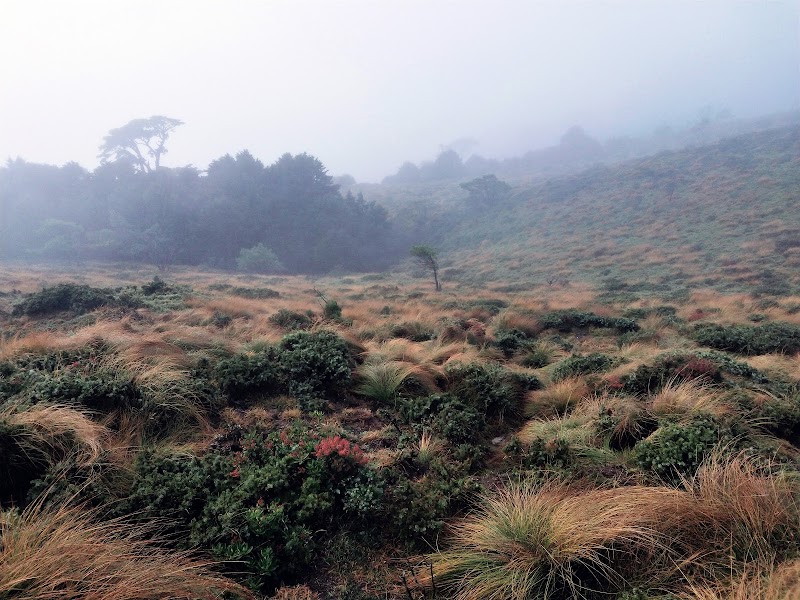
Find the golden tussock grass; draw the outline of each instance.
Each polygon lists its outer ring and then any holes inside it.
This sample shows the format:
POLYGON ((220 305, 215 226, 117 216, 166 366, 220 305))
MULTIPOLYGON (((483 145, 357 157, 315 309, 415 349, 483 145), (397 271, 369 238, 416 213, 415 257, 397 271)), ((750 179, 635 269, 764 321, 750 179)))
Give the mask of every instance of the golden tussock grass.
POLYGON ((55 404, 40 404, 29 407, 7 402, 0 410, 0 422, 11 426, 11 434, 17 447, 33 459, 45 458, 52 461, 56 461, 73 454, 79 462, 89 463, 97 459, 101 453, 109 432, 104 426, 92 420, 88 414, 71 407, 55 404))
MULTIPOLYGON (((608 489, 578 489, 552 482, 537 488, 523 484, 513 485, 483 498, 476 513, 456 523, 451 530, 451 548, 430 556, 435 586, 457 600, 586 597, 594 592, 615 593, 628 586, 630 581, 657 582, 674 590, 685 589, 687 576, 694 582, 698 573, 707 581, 720 580, 733 572, 746 572, 755 560, 784 551, 800 531, 797 507, 797 482, 782 476, 767 474, 750 460, 740 456, 725 460, 717 456, 702 466, 695 477, 684 482, 684 489, 635 485, 608 489)), ((775 579, 778 589, 796 589, 798 569, 789 562, 786 574, 775 579)), ((685 597, 710 598, 716 597, 698 595, 685 597)), ((424 584, 431 587, 430 576, 424 584)))
POLYGON ((561 414, 573 408, 591 391, 585 379, 578 377, 564 379, 558 382, 549 384, 545 389, 531 391, 526 394, 524 402, 524 414, 528 416, 539 416, 561 414))
POLYGON ((687 554, 669 546, 664 529, 670 527, 674 539, 682 539, 691 523, 678 515, 689 513, 692 503, 687 495, 677 490, 637 486, 580 492, 563 485, 551 484, 538 489, 523 485, 513 486, 483 499, 478 513, 454 525, 451 533, 452 549, 431 556, 435 586, 457 600, 544 598, 566 597, 583 598, 592 591, 590 587, 619 589, 624 586, 628 568, 663 570, 666 564, 687 554), (616 548, 617 560, 609 559, 611 548, 616 548))
POLYGON ((500 313, 493 319, 491 323, 493 331, 506 330, 519 330, 532 338, 542 331, 542 326, 535 317, 510 310, 507 310, 500 313))
POLYGON ((758 370, 785 378, 800 380, 800 353, 789 356, 782 354, 771 354, 747 357, 743 360, 758 370))
POLYGON ((800 600, 800 560, 795 559, 778 564, 761 565, 755 564, 745 570, 743 574, 738 576, 734 573, 730 581, 720 581, 696 584, 692 584, 675 596, 680 600, 800 600))
POLYGON ((736 410, 731 405, 721 398, 719 394, 698 380, 689 380, 680 382, 673 380, 667 382, 659 392, 651 396, 648 401, 648 406, 652 413, 658 416, 692 416, 696 414, 705 414, 717 417, 724 417, 731 414, 736 410))
POLYGON ((144 537, 152 537, 152 529, 131 526, 119 521, 97 522, 95 512, 80 506, 72 507, 65 505, 45 508, 40 500, 19 514, 11 512, 0 513, 0 597, 24 600, 122 600, 181 599, 216 600, 226 591, 238 594, 241 598, 255 598, 249 591, 213 571, 211 563, 194 557, 190 553, 166 550, 144 537))

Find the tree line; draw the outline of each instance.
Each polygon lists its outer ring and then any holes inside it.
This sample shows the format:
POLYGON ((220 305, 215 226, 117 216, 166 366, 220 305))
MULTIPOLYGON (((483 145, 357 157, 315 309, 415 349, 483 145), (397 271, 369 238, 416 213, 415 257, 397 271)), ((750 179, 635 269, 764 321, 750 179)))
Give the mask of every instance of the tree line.
MULTIPOLYGON (((384 208, 357 195, 342 194, 319 160, 307 154, 285 154, 268 167, 245 150, 234 156, 226 155, 212 162, 204 173, 192 167, 168 169, 146 161, 144 154, 132 157, 121 151, 115 160, 105 160, 93 173, 75 163, 55 166, 10 159, 0 171, 0 258, 24 258, 73 261, 102 260, 149 262, 161 266, 183 264, 270 272, 321 273, 337 270, 360 271, 383 269, 407 252, 409 241, 401 228, 395 227, 384 208)), ((156 158, 164 151, 154 147, 156 158)))

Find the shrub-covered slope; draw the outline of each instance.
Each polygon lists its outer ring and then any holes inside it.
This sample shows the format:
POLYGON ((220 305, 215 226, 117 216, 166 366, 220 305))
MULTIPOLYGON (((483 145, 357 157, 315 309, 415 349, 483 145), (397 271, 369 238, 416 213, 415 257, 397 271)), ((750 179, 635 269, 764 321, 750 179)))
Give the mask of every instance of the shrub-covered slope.
POLYGON ((512 198, 499 206, 449 219, 440 237, 446 253, 445 278, 481 283, 519 281, 542 283, 560 279, 601 281, 610 291, 667 292, 675 294, 686 288, 710 286, 720 290, 778 294, 797 292, 800 280, 800 128, 789 127, 726 139, 714 145, 668 152, 611 167, 601 166, 576 175, 516 187, 512 198))

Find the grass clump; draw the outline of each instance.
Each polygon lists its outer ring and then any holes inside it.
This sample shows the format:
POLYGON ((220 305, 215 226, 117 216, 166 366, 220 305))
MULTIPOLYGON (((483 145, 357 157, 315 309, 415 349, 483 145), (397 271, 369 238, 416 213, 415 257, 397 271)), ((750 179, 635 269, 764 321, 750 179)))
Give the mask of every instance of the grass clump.
POLYGON ((201 600, 216 600, 225 592, 235 593, 241 598, 254 598, 246 589, 214 572, 212 564, 184 552, 166 550, 152 539, 152 528, 130 525, 120 521, 97 522, 96 513, 81 506, 71 507, 67 505, 42 507, 41 503, 35 503, 21 513, 9 512, 0 513, 0 597, 22 600, 44 600, 57 598, 67 600, 149 600, 156 598, 171 600, 190 598, 201 600))
POLYGON ((412 388, 421 389, 431 392, 436 391, 436 384, 430 374, 418 365, 401 361, 388 361, 384 362, 367 362, 361 365, 356 369, 355 376, 358 383, 354 390, 358 394, 371 399, 380 404, 389 404, 396 400, 398 396, 404 388, 412 388))
POLYGON ((657 569, 659 555, 668 554, 656 529, 658 522, 674 519, 676 538, 684 528, 678 525, 678 515, 664 515, 663 510, 684 511, 687 500, 681 492, 658 488, 634 487, 573 493, 566 486, 551 484, 539 489, 524 485, 512 486, 482 500, 479 511, 456 525, 453 530, 451 549, 432 556, 433 583, 450 597, 462 600, 521 598, 589 598, 599 594, 620 591, 626 587, 625 575, 635 566, 657 569), (646 564, 638 561, 646 557, 650 559, 646 564))

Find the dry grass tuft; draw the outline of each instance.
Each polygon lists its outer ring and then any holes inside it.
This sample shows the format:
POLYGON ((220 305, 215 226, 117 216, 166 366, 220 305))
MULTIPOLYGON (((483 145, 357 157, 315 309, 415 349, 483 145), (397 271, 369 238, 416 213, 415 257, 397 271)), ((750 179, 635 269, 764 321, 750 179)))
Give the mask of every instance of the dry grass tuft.
POLYGON ((593 591, 624 588, 626 572, 635 566, 640 570, 662 570, 676 552, 667 546, 666 527, 671 527, 673 536, 682 537, 688 523, 681 518, 691 507, 691 497, 677 490, 639 486, 578 492, 562 485, 552 484, 539 489, 523 486, 513 486, 485 499, 479 512, 456 525, 453 530, 454 549, 433 556, 433 576, 436 587, 458 600, 585 597, 593 591))
POLYGON ((67 406, 52 404, 41 404, 30 407, 24 407, 12 403, 8 403, 0 409, 0 423, 11 425, 16 445, 31 457, 44 456, 54 461, 74 453, 79 462, 90 463, 98 458, 103 449, 103 444, 108 435, 108 430, 93 420, 85 413, 67 406))
POLYGON ((168 551, 145 539, 152 531, 142 527, 135 527, 118 521, 98 522, 94 513, 84 507, 59 506, 44 508, 39 501, 20 514, 10 512, 0 513, 0 597, 22 600, 124 600, 181 599, 218 600, 223 592, 233 592, 244 598, 255 598, 249 591, 212 571, 211 563, 196 558, 185 552, 168 551))
POLYGON ((698 380, 691 380, 680 382, 668 381, 661 391, 651 397, 649 403, 650 410, 657 416, 691 416, 697 414, 706 414, 718 417, 723 417, 731 414, 735 409, 721 399, 719 395, 698 380))
POLYGON ((589 394, 590 390, 585 380, 581 378, 567 378, 551 384, 544 389, 531 391, 526 396, 524 406, 525 415, 530 417, 535 416, 544 416, 558 414, 563 414, 578 404, 585 396, 589 394))

